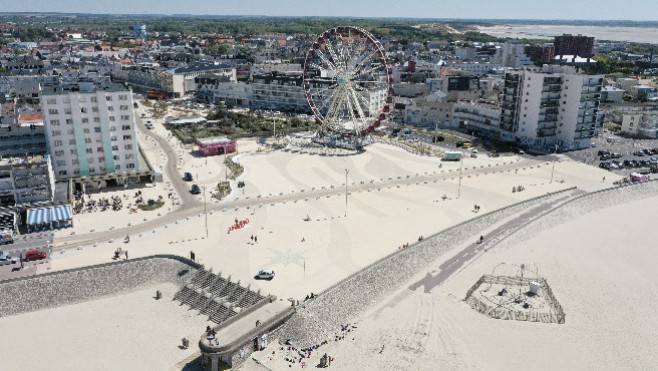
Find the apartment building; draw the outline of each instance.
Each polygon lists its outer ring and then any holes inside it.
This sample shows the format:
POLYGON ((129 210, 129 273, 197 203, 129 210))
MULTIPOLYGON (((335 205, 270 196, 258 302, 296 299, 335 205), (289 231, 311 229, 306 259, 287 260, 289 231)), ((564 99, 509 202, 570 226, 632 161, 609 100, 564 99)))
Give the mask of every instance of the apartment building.
POLYGON ((603 80, 603 75, 587 75, 578 73, 574 67, 567 66, 545 65, 541 68, 527 68, 523 70, 510 71, 505 74, 502 98, 501 125, 501 139, 514 140, 531 149, 545 151, 558 145, 561 150, 575 150, 589 147, 591 138, 595 135, 600 97, 603 80))
POLYGON ((498 139, 500 134, 500 128, 501 108, 493 102, 480 100, 476 101, 462 101, 454 103, 452 116, 460 129, 472 133, 477 133, 479 136, 487 138, 498 139))
POLYGON ((295 73, 289 74, 273 72, 264 74, 252 75, 253 80, 252 87, 252 109, 272 110, 292 112, 309 113, 311 112, 302 87, 303 77, 302 73, 295 73))
POLYGON ((74 84, 46 86, 42 92, 41 101, 49 152, 51 156, 54 173, 57 179, 92 177, 102 179, 122 179, 129 174, 137 172, 140 167, 138 145, 132 106, 133 104, 131 91, 122 85, 105 80, 91 81, 80 80, 74 84))
POLYGON ((643 138, 654 139, 658 137, 658 114, 646 112, 635 112, 637 113, 624 114, 622 118, 621 132, 634 137, 643 138))
POLYGON ((218 104, 223 101, 228 107, 241 107, 248 108, 251 106, 252 90, 252 85, 241 82, 230 82, 225 77, 214 75, 200 75, 195 78, 195 83, 197 87, 196 96, 197 100, 204 103, 218 104))
POLYGON ((414 99, 412 103, 406 105, 404 113, 404 123, 424 127, 429 127, 433 128, 438 127, 444 128, 450 125, 453 111, 452 107, 453 103, 447 101, 447 95, 443 92, 439 90, 425 96, 414 99))

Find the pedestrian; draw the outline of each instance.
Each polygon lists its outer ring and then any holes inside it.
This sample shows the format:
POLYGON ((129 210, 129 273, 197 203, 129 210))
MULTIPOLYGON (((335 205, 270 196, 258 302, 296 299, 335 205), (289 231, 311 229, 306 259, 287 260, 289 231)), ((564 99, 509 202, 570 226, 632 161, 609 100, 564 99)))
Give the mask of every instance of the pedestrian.
POLYGON ((605 182, 605 178, 607 177, 603 176, 602 182, 605 182))
POLYGON ((235 221, 236 226, 238 223, 238 218, 237 217, 234 219, 235 221))
POLYGON ((303 237, 301 241, 301 242, 305 242, 305 238, 303 237))
POLYGON ((258 243, 257 236, 254 236, 254 242, 257 243, 258 243))
POLYGON ((254 240, 254 236, 252 233, 251 238, 250 236, 252 243, 254 240))
POLYGON ((128 250, 126 250, 125 253, 125 259, 128 260, 128 250))

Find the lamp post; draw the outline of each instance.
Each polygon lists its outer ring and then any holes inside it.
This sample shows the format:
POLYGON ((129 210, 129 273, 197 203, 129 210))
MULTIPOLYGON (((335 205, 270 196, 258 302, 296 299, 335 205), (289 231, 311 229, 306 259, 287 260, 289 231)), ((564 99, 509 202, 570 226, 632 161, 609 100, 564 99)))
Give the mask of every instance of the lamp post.
POLYGON ((557 154, 558 146, 556 143, 555 148, 555 157, 552 166, 551 176, 549 184, 552 184, 554 175, 555 165, 557 158, 557 154))
POLYGON ((348 177, 348 171, 349 170, 345 169, 345 180, 346 178, 345 185, 345 210, 344 217, 346 217, 348 196, 348 183, 347 185, 348 180, 347 175, 348 177))
POLYGON ((204 200, 204 206, 205 222, 205 226, 206 238, 208 238, 208 217, 207 210, 206 191, 206 187, 204 184, 203 188, 204 200))
POLYGON ((461 156, 460 161, 460 165, 458 185, 458 193, 457 197, 459 200, 460 196, 461 185, 462 179, 463 161, 463 156, 461 156))

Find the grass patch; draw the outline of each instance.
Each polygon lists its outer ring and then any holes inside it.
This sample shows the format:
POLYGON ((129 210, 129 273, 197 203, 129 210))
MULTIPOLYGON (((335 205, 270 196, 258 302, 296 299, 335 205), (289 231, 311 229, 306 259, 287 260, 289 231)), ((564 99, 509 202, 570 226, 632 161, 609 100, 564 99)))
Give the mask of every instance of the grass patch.
POLYGON ((155 210, 164 206, 164 201, 162 200, 155 200, 152 204, 147 203, 142 205, 138 205, 138 208, 143 211, 150 211, 155 210))

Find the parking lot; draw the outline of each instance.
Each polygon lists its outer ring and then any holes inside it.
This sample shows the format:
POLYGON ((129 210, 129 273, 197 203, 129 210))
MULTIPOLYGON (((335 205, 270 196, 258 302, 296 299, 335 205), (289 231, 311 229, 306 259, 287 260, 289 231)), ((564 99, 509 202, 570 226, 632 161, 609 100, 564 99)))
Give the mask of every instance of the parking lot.
POLYGON ((567 156, 577 161, 585 163, 611 171, 619 175, 627 175, 634 172, 648 172, 654 169, 658 169, 658 140, 628 138, 608 133, 592 139, 593 147, 588 149, 568 153, 567 156))

